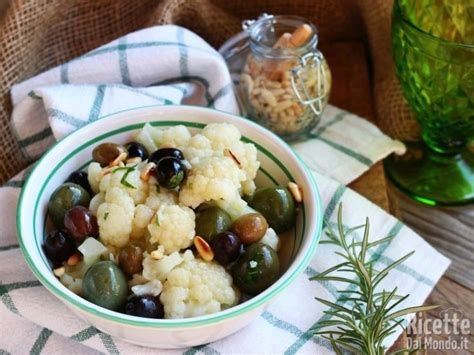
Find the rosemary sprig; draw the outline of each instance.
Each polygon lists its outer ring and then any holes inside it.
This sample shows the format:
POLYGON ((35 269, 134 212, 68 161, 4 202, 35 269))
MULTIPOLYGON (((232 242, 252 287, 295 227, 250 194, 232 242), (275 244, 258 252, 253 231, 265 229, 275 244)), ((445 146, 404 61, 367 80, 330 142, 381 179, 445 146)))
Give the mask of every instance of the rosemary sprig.
MULTIPOLYGON (((365 224, 354 228, 346 229, 342 221, 342 203, 338 207, 337 233, 326 223, 328 240, 323 242, 337 245, 341 250, 334 252, 344 259, 341 263, 311 278, 311 280, 322 281, 337 281, 351 285, 347 290, 338 290, 340 296, 336 302, 315 298, 330 309, 324 312, 331 318, 319 322, 313 329, 314 333, 330 341, 336 354, 342 354, 342 348, 357 354, 379 355, 384 354, 385 350, 383 343, 386 338, 395 332, 398 326, 403 326, 401 317, 408 314, 427 311, 439 307, 435 305, 430 305, 405 308, 395 312, 395 308, 409 297, 409 295, 400 296, 396 294, 397 287, 390 291, 385 290, 377 291, 381 282, 394 268, 402 263, 414 253, 413 251, 400 258, 381 270, 376 270, 373 259, 368 256, 368 251, 374 247, 390 241, 394 236, 388 236, 373 242, 369 242, 369 219, 367 218, 365 224), (357 241, 349 236, 362 227, 364 231, 362 241, 357 241), (350 274, 354 274, 351 279, 350 274)), ((403 349, 410 352, 416 349, 403 349)))

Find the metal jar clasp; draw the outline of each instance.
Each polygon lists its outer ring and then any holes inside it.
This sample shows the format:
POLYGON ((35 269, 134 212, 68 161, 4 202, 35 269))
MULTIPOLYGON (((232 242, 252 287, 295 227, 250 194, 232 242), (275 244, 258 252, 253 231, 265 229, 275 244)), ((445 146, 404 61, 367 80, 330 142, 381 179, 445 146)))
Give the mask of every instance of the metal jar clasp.
POLYGON ((292 69, 291 81, 292 87, 299 101, 305 106, 309 106, 316 115, 320 115, 324 108, 324 100, 326 96, 327 88, 327 74, 325 69, 323 66, 324 58, 321 52, 315 50, 299 57, 299 65, 292 69), (317 85, 316 96, 312 97, 309 92, 305 82, 304 73, 313 67, 317 72, 317 85))
POLYGON ((246 20, 242 21, 241 26, 242 24, 242 29, 245 31, 249 31, 249 30, 254 23, 259 21, 269 19, 273 19, 274 17, 275 16, 270 14, 264 13, 263 13, 255 20, 256 19, 246 20))

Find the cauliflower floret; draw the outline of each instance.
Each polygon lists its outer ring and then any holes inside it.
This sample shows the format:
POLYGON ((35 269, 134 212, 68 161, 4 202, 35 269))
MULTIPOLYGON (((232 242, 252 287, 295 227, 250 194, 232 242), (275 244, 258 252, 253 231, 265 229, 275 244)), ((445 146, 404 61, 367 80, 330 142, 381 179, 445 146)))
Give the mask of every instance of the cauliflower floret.
POLYGON ((216 202, 217 206, 227 212, 231 218, 232 222, 242 216, 246 214, 258 212, 250 207, 246 201, 239 197, 237 199, 229 200, 220 200, 216 202))
POLYGON ((260 242, 269 246, 276 251, 278 251, 279 247, 279 237, 276 233, 272 228, 268 228, 265 234, 261 240, 260 241, 260 242))
POLYGON ((156 145, 160 147, 164 145, 170 145, 176 147, 181 147, 186 146, 191 138, 191 134, 187 128, 183 125, 178 125, 166 129, 156 128, 151 131, 151 134, 156 145))
POLYGON ((134 218, 133 218, 131 235, 129 236, 132 238, 140 238, 145 234, 147 227, 155 212, 154 210, 147 206, 142 204, 135 207, 134 218))
POLYGON ((92 190, 95 194, 99 192, 99 185, 102 177, 101 173, 102 169, 99 163, 96 162, 92 162, 88 167, 88 181, 90 185, 92 190))
POLYGON ((188 247, 192 244, 192 241, 195 234, 195 214, 190 208, 178 205, 164 205, 159 208, 152 223, 148 225, 148 230, 150 234, 150 243, 157 243, 164 246, 166 255, 188 247))
POLYGON ((99 227, 100 240, 105 244, 109 244, 116 247, 123 247, 128 243, 131 231, 135 208, 134 201, 123 189, 112 187, 105 195, 105 202, 100 205, 97 212, 97 219, 99 227))
POLYGON ((226 123, 217 123, 215 124, 209 124, 203 129, 202 134, 209 140, 211 145, 214 150, 214 155, 218 156, 224 154, 224 149, 229 149, 238 160, 240 164, 240 168, 246 173, 246 179, 242 183, 242 193, 251 195, 255 190, 255 185, 253 181, 255 178, 260 165, 257 159, 257 151, 255 146, 250 143, 245 143, 241 141, 241 135, 239 130, 233 125, 226 123))
POLYGON ((179 195, 179 201, 183 204, 195 208, 202 203, 207 201, 224 199, 227 200, 233 200, 239 197, 239 190, 241 182, 246 179, 245 174, 235 163, 231 158, 225 157, 210 157, 201 159, 195 163, 186 180, 185 184, 181 189, 179 195))
POLYGON ((144 277, 141 273, 138 274, 134 274, 130 280, 128 282, 128 287, 132 288, 133 286, 146 284, 147 283, 150 281, 144 277))
POLYGON ((213 149, 217 151, 221 151, 225 148, 235 143, 240 141, 241 137, 241 133, 234 125, 227 123, 215 123, 207 125, 202 131, 202 134, 210 140, 213 149))
POLYGON ((158 148, 153 139, 152 136, 155 130, 148 122, 138 133, 135 137, 134 140, 135 141, 143 145, 144 145, 148 152, 153 152, 158 149, 158 148))
POLYGON ((143 277, 149 280, 156 280, 165 281, 167 276, 172 269, 183 262, 183 256, 177 252, 175 252, 158 260, 154 259, 147 253, 143 254, 145 255, 143 262, 143 277))
POLYGON ((242 183, 242 193, 249 195, 253 194, 255 190, 255 185, 254 180, 260 165, 259 161, 257 159, 257 151, 256 147, 252 144, 239 141, 227 147, 238 160, 240 164, 240 168, 245 172, 246 178, 242 183))
POLYGON ((145 206, 146 205, 153 210, 156 211, 162 206, 169 205, 176 205, 178 202, 178 196, 177 192, 173 190, 169 190, 159 187, 159 192, 157 192, 155 186, 155 189, 150 189, 150 193, 145 202, 145 206))
POLYGON ((82 281, 84 281, 80 278, 75 278, 68 274, 64 273, 60 278, 60 282, 65 286, 71 291, 76 294, 80 295, 82 291, 82 281))
POLYGON ((232 286, 232 278, 223 267, 213 262, 206 262, 200 259, 191 259, 183 262, 169 273, 167 279, 164 283, 160 299, 164 306, 165 314, 165 318, 182 318, 199 316, 217 312, 234 305, 238 302, 239 297, 236 291, 232 286))
POLYGON ((95 216, 97 216, 97 211, 100 205, 105 202, 105 193, 102 192, 97 194, 91 199, 89 206, 89 209, 91 213, 95 216))
POLYGON ((137 296, 140 296, 149 295, 157 296, 161 293, 162 289, 162 283, 158 280, 153 280, 141 285, 136 285, 131 287, 132 292, 137 296))
POLYGON ((140 178, 140 170, 132 167, 115 168, 111 173, 104 176, 100 182, 99 187, 100 191, 104 192, 113 187, 121 188, 126 191, 136 204, 144 203, 148 193, 149 185, 140 178))
POLYGON ((70 290, 76 294, 80 295, 82 290, 82 283, 84 275, 89 267, 82 261, 77 264, 73 266, 65 264, 65 273, 59 277, 60 282, 70 290))
POLYGON ((199 159, 212 156, 214 153, 210 140, 202 134, 195 134, 190 140, 188 145, 182 148, 184 156, 188 161, 192 164, 196 163, 199 159))

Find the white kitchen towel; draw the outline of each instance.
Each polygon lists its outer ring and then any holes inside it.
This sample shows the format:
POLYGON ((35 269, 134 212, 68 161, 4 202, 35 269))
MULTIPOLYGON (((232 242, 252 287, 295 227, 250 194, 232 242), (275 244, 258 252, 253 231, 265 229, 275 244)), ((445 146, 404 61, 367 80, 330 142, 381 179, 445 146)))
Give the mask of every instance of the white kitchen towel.
MULTIPOLYGON (((34 160, 57 139, 86 124, 110 113, 139 106, 173 103, 198 103, 233 113, 238 113, 229 73, 220 55, 195 34, 177 26, 160 26, 132 33, 61 66, 50 70, 11 88, 14 106, 13 126, 22 147, 22 153, 34 160)), ((319 126, 313 133, 313 138, 293 146, 314 171, 324 206, 324 216, 330 226, 334 221, 339 201, 344 204, 344 221, 347 226, 360 225, 368 215, 371 220, 372 240, 391 234, 395 236, 391 242, 378 246, 370 255, 379 269, 413 249, 417 252, 387 278, 384 285, 391 289, 398 285, 398 292, 412 294, 403 306, 419 305, 424 301, 450 262, 403 224, 364 198, 344 186, 388 154, 403 151, 403 145, 382 134, 375 126, 356 116, 333 107, 328 107, 319 126)), ((78 318, 39 284, 25 264, 18 246, 15 225, 16 206, 19 193, 28 173, 28 169, 0 188, 0 216, 0 320, 0 353, 59 353, 67 351, 122 353, 156 353, 156 350, 131 345, 101 332, 78 318)), ((264 313, 246 328, 227 338, 205 346, 159 353, 288 353, 333 353, 328 342, 311 334, 311 328, 320 318, 326 318, 323 312, 326 308, 314 300, 315 296, 337 301, 340 284, 309 281, 309 277, 339 262, 332 246, 321 243, 308 269, 264 313)), ((400 333, 401 329, 386 342, 389 346, 400 333)))

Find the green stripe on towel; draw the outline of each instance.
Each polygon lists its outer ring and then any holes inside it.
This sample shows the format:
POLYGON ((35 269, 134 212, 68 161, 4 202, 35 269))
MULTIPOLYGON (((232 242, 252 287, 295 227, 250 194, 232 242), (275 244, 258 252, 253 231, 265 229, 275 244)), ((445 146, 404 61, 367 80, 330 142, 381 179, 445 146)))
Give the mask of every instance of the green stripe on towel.
POLYGON ((184 43, 184 32, 183 28, 179 27, 177 29, 177 38, 179 45, 180 43, 179 51, 180 55, 179 56, 179 62, 180 72, 181 76, 187 76, 189 75, 188 64, 188 53, 187 48, 184 43))
POLYGON ((19 312, 14 303, 11 297, 8 292, 3 294, 0 297, 1 302, 4 304, 7 309, 13 313, 18 314, 19 312))
POLYGON ((52 331, 46 328, 43 328, 43 329, 40 333, 31 350, 30 349, 30 354, 33 355, 40 354, 46 344, 52 333, 52 331))
POLYGON ((319 136, 314 139, 317 139, 338 150, 343 153, 353 158, 363 164, 369 167, 371 167, 374 163, 368 158, 359 153, 358 153, 351 149, 334 142, 320 136, 319 136))
POLYGON ((52 131, 50 127, 46 127, 48 128, 45 128, 39 132, 32 135, 26 138, 19 140, 18 142, 21 148, 26 148, 26 147, 43 140, 51 136, 52 135, 52 131))
POLYGON ((10 245, 0 246, 0 252, 2 251, 6 251, 10 250, 17 249, 19 248, 19 244, 14 244, 10 245))
POLYGON ((87 340, 98 334, 100 331, 96 328, 92 326, 81 331, 76 334, 71 336, 70 339, 80 342, 86 341, 87 340))
POLYGON ((130 74, 128 65, 127 54, 126 46, 122 46, 127 44, 126 43, 126 37, 123 37, 119 39, 119 45, 121 45, 118 50, 119 66, 123 84, 127 85, 131 85, 130 74))
POLYGON ((47 115, 58 119, 73 126, 77 128, 79 128, 83 126, 88 122, 85 122, 85 121, 68 114, 60 110, 56 109, 48 109, 47 111, 47 115))
POLYGON ((92 122, 96 121, 99 117, 103 102, 104 99, 106 86, 104 85, 98 85, 97 88, 96 96, 92 105, 89 116, 88 121, 88 122, 92 122))

